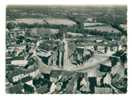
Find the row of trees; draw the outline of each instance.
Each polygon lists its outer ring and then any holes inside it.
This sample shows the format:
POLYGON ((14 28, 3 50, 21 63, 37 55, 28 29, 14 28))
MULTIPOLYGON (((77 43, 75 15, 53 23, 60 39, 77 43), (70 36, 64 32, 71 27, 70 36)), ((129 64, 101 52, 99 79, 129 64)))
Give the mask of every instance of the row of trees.
POLYGON ((31 24, 21 23, 17 24, 13 22, 9 22, 9 24, 8 22, 6 27, 8 27, 6 28, 10 30, 15 28, 16 27, 21 27, 19 28, 26 30, 24 29, 39 28, 50 28, 62 30, 63 29, 64 31, 64 29, 70 32, 77 33, 81 33, 85 36, 89 35, 88 34, 92 35, 103 36, 107 38, 112 38, 115 37, 113 38, 120 37, 121 34, 117 34, 116 32, 116 34, 111 32, 112 33, 103 32, 95 30, 89 30, 85 29, 82 27, 81 26, 81 25, 78 21, 78 24, 73 26, 67 27, 69 26, 62 25, 58 25, 44 24, 36 24, 38 23, 33 24, 29 25, 31 24))

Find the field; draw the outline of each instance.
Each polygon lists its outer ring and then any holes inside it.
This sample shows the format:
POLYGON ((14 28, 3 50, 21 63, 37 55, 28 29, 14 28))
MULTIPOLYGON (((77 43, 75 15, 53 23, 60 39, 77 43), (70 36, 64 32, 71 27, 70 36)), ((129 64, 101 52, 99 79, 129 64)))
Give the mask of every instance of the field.
POLYGON ((57 25, 61 25, 72 26, 76 24, 74 21, 68 19, 56 18, 46 18, 42 19, 32 18, 25 18, 21 19, 16 19, 16 22, 19 23, 25 23, 30 25, 31 24, 46 24, 57 25))

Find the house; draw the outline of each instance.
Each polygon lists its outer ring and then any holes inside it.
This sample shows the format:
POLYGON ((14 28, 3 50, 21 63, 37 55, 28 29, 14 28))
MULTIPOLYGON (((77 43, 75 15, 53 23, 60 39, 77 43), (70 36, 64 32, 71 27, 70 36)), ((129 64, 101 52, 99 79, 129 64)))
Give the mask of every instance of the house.
POLYGON ((14 68, 14 70, 8 72, 7 75, 7 80, 8 78, 9 82, 14 83, 21 81, 26 82, 30 80, 32 80, 32 78, 36 77, 39 73, 39 69, 37 68, 29 69, 27 70, 26 68, 26 70, 18 68, 14 68))

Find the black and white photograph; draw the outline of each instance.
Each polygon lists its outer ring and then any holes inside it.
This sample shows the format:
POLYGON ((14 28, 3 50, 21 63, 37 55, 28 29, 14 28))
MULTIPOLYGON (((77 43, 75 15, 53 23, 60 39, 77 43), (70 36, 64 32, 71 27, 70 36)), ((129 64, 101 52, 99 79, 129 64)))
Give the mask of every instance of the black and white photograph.
POLYGON ((128 81, 127 68, 127 5, 6 5, 6 28, 5 32, 6 42, 6 48, 5 52, 6 56, 5 75, 5 92, 8 94, 126 94, 127 92, 128 81))

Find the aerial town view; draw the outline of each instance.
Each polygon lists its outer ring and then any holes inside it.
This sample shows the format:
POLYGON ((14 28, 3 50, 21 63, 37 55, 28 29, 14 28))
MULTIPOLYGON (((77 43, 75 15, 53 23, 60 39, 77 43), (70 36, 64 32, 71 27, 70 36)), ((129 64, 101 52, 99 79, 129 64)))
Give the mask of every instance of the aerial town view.
POLYGON ((11 94, 122 94, 127 93, 127 28, 127 5, 111 5, 95 6, 97 5, 89 6, 91 5, 83 6, 76 6, 48 5, 39 6, 23 5, 9 5, 6 9, 6 72, 6 85, 6 93, 11 94))

